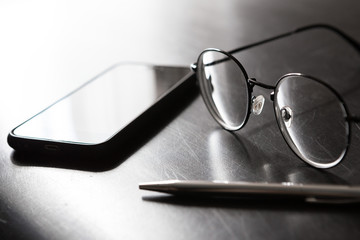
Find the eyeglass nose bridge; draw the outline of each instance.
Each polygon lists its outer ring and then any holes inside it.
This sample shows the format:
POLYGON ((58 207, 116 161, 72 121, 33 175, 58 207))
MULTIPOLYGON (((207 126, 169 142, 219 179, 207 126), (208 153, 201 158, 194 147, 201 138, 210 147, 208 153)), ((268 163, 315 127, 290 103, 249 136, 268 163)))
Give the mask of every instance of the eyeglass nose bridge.
POLYGON ((275 90, 275 86, 270 85, 260 82, 259 82, 254 78, 249 78, 248 81, 249 84, 252 89, 255 85, 263 88, 268 89, 275 90))

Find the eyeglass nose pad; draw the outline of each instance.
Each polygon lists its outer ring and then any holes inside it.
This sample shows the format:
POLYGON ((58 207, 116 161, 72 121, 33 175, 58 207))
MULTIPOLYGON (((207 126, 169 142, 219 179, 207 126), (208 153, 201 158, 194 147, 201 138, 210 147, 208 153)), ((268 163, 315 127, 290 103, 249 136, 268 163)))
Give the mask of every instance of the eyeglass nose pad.
POLYGON ((291 108, 287 106, 284 107, 280 110, 281 116, 282 119, 285 124, 286 127, 289 128, 291 127, 291 125, 293 118, 293 112, 291 108))
POLYGON ((252 99, 252 113, 255 115, 260 115, 263 109, 264 103, 265 103, 265 99, 263 95, 260 95, 256 97, 254 96, 252 99))
POLYGON ((210 92, 214 92, 214 87, 212 83, 212 76, 209 74, 210 75, 206 76, 206 81, 207 79, 209 83, 208 83, 210 90, 210 92))

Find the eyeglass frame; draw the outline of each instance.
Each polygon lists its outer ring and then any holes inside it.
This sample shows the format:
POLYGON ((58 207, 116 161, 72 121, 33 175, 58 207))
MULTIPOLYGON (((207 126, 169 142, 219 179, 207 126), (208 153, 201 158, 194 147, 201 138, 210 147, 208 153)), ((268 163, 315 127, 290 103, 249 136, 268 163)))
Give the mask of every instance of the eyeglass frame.
MULTIPOLYGON (((310 165, 317 168, 330 168, 335 166, 344 159, 351 144, 351 122, 360 122, 360 117, 352 115, 350 113, 346 103, 341 95, 329 84, 315 77, 301 73, 289 73, 280 77, 274 86, 259 82, 254 78, 249 78, 249 77, 244 67, 237 58, 234 57, 233 54, 241 51, 273 41, 282 38, 296 34, 305 31, 317 28, 323 28, 331 31, 337 34, 341 37, 348 43, 360 54, 360 44, 342 31, 330 25, 324 24, 314 24, 299 28, 293 31, 282 34, 257 42, 228 51, 224 51, 216 48, 207 48, 201 52, 196 63, 191 64, 191 68, 193 72, 197 73, 197 65, 202 55, 207 52, 213 51, 224 54, 226 58, 214 61, 212 64, 230 60, 236 63, 244 75, 247 88, 247 104, 246 115, 241 125, 235 127, 231 127, 222 120, 215 111, 215 107, 210 107, 213 105, 208 98, 204 96, 203 92, 207 90, 199 83, 203 99, 207 108, 214 119, 218 123, 225 129, 231 131, 236 131, 245 126, 251 114, 252 94, 254 86, 257 86, 274 91, 270 93, 270 98, 273 102, 273 107, 276 118, 279 119, 279 113, 276 111, 275 94, 277 87, 283 78, 293 76, 299 76, 308 78, 321 84, 327 88, 336 96, 343 107, 346 114, 345 120, 348 124, 347 144, 344 150, 344 154, 335 161, 330 163, 317 163, 302 157, 302 154, 297 153, 290 144, 291 141, 287 139, 288 137, 283 134, 282 127, 278 121, 276 121, 282 135, 285 141, 289 147, 297 156, 310 165)), ((200 82, 199 78, 197 82, 200 82)))

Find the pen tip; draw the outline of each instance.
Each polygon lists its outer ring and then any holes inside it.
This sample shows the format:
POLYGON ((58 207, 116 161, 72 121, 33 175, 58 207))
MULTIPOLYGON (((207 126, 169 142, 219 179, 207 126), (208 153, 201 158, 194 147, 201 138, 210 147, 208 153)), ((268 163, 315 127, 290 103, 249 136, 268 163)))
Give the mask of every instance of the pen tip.
POLYGON ((147 189, 150 185, 150 187, 152 186, 147 183, 139 183, 139 189, 142 189, 147 190, 147 189))
POLYGON ((161 181, 149 182, 139 183, 139 189, 146 190, 154 190, 152 191, 162 190, 168 186, 170 186, 175 183, 180 182, 176 180, 168 180, 166 181, 161 181))

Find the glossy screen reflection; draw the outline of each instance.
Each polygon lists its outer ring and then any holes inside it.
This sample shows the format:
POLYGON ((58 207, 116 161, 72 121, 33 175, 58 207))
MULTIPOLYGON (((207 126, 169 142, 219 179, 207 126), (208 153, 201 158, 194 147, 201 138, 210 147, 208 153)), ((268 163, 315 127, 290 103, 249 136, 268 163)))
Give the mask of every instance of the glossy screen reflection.
POLYGON ((14 130, 14 134, 22 137, 39 139, 92 144, 100 143, 106 141, 146 110, 162 97, 175 83, 186 75, 190 71, 186 68, 178 67, 162 67, 147 65, 122 64, 114 67, 108 70, 72 93, 18 127, 14 130))

